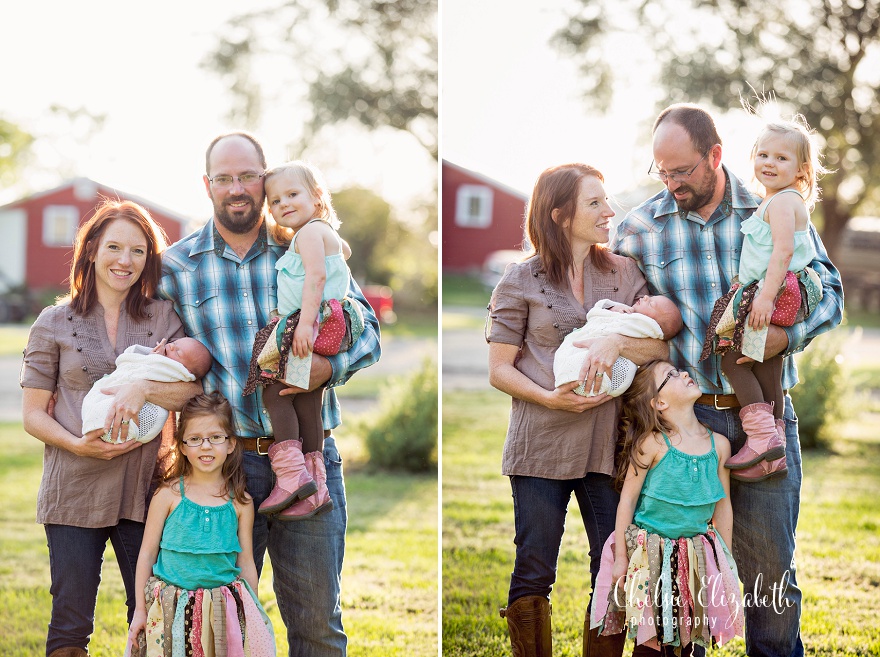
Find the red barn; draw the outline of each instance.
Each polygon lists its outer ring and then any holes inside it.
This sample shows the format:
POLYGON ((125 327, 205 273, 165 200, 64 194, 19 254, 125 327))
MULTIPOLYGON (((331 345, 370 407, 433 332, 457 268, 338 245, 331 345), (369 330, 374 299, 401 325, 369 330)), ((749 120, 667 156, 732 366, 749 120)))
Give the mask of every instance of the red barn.
POLYGON ((445 272, 473 272, 481 269, 490 253, 501 250, 522 250, 524 239, 524 215, 528 196, 481 174, 463 168, 444 160, 442 164, 442 264, 445 272))
POLYGON ((63 289, 69 274, 74 236, 79 225, 92 216, 104 198, 129 200, 144 206, 167 234, 170 244, 185 236, 188 218, 137 197, 103 185, 86 178, 76 178, 48 191, 41 192, 0 207, 0 227, 3 237, 0 247, 0 293, 11 288, 22 286, 32 292, 63 289))

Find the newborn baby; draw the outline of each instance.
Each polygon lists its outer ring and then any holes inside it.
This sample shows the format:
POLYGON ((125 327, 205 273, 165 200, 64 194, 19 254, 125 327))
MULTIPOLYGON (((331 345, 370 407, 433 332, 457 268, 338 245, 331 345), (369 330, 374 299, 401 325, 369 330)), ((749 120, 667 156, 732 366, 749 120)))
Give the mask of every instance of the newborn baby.
MULTIPOLYGON (((82 410, 82 434, 103 427, 114 398, 113 394, 104 394, 100 390, 133 382, 147 380, 164 382, 191 381, 202 377, 210 370, 212 363, 211 354, 203 344, 193 338, 185 337, 170 343, 163 339, 154 349, 136 344, 128 348, 116 359, 116 370, 95 383, 84 399, 82 410)), ((128 440, 135 439, 145 444, 159 434, 169 414, 167 410, 147 401, 141 409, 136 420, 129 424, 128 440)), ((109 431, 101 437, 108 442, 112 441, 109 431)))
MULTIPOLYGON (((680 313, 674 303, 667 297, 646 295, 641 297, 631 306, 605 299, 597 302, 587 314, 587 323, 566 336, 555 354, 554 363, 555 387, 580 379, 582 366, 589 351, 586 347, 575 347, 573 342, 614 334, 637 338, 651 338, 668 340, 680 331, 683 325, 680 313)), ((613 397, 619 396, 630 386, 636 370, 636 364, 621 356, 613 365, 611 378, 604 374, 598 393, 591 392, 592 385, 581 384, 573 392, 583 396, 593 396, 597 394, 607 394, 613 397)))

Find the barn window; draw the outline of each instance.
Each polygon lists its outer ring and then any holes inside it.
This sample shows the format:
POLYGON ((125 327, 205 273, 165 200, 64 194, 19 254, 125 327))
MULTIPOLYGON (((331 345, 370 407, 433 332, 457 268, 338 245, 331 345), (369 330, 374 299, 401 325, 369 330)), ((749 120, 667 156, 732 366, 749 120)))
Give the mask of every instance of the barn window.
POLYGON ((79 223, 79 212, 76 206, 49 205, 44 208, 43 215, 43 243, 47 246, 71 246, 79 223))
POLYGON ((458 188, 457 194, 455 222, 459 226, 475 228, 486 228, 491 225, 493 204, 493 191, 490 187, 479 185, 463 185, 458 188))

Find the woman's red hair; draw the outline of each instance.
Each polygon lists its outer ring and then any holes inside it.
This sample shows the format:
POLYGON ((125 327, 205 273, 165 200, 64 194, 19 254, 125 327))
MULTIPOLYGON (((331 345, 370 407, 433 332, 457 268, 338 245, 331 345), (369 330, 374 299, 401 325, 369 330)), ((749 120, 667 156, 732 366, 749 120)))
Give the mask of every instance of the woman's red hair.
MULTIPOLYGON (((552 167, 542 172, 536 183, 526 211, 526 234, 541 262, 551 284, 559 286, 567 283, 567 273, 574 265, 569 233, 571 228, 570 221, 575 216, 581 180, 589 175, 595 177, 604 183, 604 177, 597 168, 581 163, 572 163, 552 167), (553 210, 558 210, 557 220, 552 217, 553 210)), ((590 247, 590 257, 594 266, 603 271, 611 270, 612 264, 611 259, 605 247, 595 244, 590 247)))
POLYGON ((167 246, 168 241, 165 232, 151 217, 147 210, 134 202, 106 199, 79 229, 74 242, 74 253, 69 280, 70 284, 69 300, 72 310, 78 314, 85 314, 93 308, 98 299, 94 260, 103 234, 110 223, 116 220, 130 221, 141 229, 147 241, 147 254, 144 268, 137 282, 130 288, 126 300, 126 308, 130 316, 142 319, 147 317, 147 301, 154 297, 161 275, 161 254, 167 246))

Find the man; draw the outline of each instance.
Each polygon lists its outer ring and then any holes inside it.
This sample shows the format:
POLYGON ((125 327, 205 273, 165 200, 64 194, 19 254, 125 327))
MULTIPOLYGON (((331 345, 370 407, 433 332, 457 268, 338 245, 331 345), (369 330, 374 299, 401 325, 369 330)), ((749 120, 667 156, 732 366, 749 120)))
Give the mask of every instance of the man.
MULTIPOLYGON (((201 229, 178 242, 163 253, 163 273, 159 292, 162 297, 172 300, 189 336, 199 339, 210 349, 215 363, 202 382, 206 391, 221 391, 233 406, 236 431, 245 445, 244 465, 248 490, 257 508, 272 490, 273 477, 267 452, 273 441, 268 415, 261 403, 260 392, 243 397, 254 336, 270 320, 270 311, 276 307, 276 261, 286 250, 267 231, 263 210, 265 197, 262 175, 267 167, 261 144, 248 133, 236 132, 218 136, 207 149, 204 183, 213 205, 213 218, 201 229)), ((347 517, 341 462, 331 430, 340 424, 340 410, 332 387, 344 383, 354 372, 377 361, 380 354, 378 321, 353 279, 348 293, 362 304, 366 329, 350 350, 328 358, 314 354, 309 389, 327 383, 322 415, 325 431, 324 456, 333 510, 301 521, 274 522, 257 513, 253 533, 255 562, 260 572, 267 547, 273 566, 273 585, 282 618, 287 628, 289 654, 314 657, 346 654, 346 639, 341 622, 340 583, 347 517)))
MULTIPOLYGON (((739 225, 755 211, 759 202, 722 163, 722 146, 712 116, 697 106, 682 103, 665 109, 654 122, 652 174, 666 184, 666 189, 630 212, 618 228, 611 246, 616 252, 636 259, 646 277, 651 293, 672 297, 682 313, 684 328, 670 343, 671 362, 686 366, 704 393, 695 405, 696 415, 712 429, 730 437, 734 454, 746 439, 739 418, 739 405, 729 382, 721 376, 720 357, 714 356, 700 363, 701 348, 715 300, 728 290, 737 272, 742 241, 739 225)), ((746 650, 749 655, 798 656, 805 654, 800 635, 801 592, 797 585, 794 562, 795 532, 798 517, 802 474, 797 426, 790 397, 786 394, 785 405, 787 475, 750 483, 732 482, 731 497, 734 513, 734 552, 746 597, 746 650)), ((804 349, 812 338, 835 327, 841 321, 843 298, 839 273, 831 263, 814 227, 809 227, 818 255, 810 265, 821 277, 825 297, 805 322, 786 328, 771 325, 764 357, 782 353, 787 357, 804 349)), ((793 358, 785 358, 783 387, 787 390, 798 382, 793 358)))

